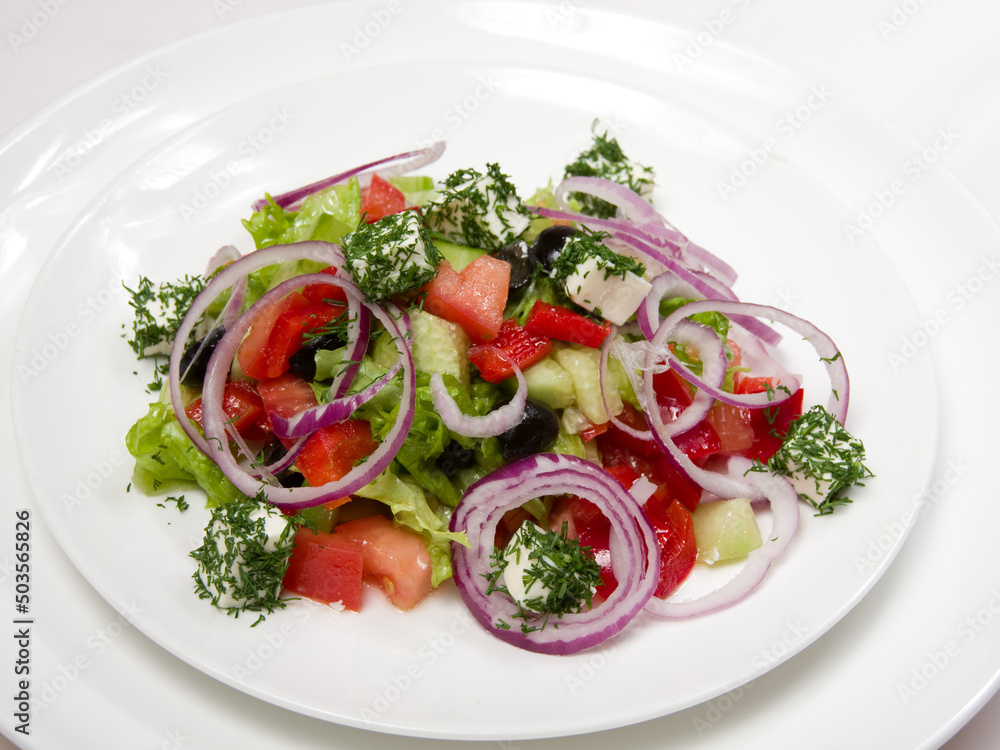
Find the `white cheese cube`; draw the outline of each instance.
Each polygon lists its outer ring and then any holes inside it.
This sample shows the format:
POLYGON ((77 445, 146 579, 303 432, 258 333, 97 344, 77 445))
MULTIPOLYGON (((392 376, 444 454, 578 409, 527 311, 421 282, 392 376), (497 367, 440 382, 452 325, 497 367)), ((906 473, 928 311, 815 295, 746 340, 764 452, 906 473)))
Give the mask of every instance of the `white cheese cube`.
POLYGON ((601 316, 616 325, 623 325, 636 311, 651 289, 651 283, 631 272, 626 272, 622 275, 607 275, 607 267, 596 257, 589 257, 577 266, 574 272, 568 275, 565 282, 566 293, 575 303, 592 312, 598 311, 601 316))

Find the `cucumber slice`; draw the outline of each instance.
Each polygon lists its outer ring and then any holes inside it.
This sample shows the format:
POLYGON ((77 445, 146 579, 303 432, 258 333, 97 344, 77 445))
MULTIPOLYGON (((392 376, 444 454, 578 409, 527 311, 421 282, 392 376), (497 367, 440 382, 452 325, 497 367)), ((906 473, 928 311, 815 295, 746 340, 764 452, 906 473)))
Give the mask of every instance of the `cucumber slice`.
MULTIPOLYGON (((552 355, 558 363, 569 375, 573 383, 576 405, 585 416, 594 424, 604 424, 610 419, 603 402, 600 386, 600 351, 579 345, 557 346, 552 355)), ((609 405, 614 415, 620 414, 624 407, 621 396, 617 389, 612 387, 609 394, 609 405)))
POLYGON ((487 253, 483 250, 456 244, 435 237, 433 241, 434 245, 444 258, 449 261, 454 271, 460 272, 477 258, 487 253))
POLYGON ((415 369, 430 373, 438 371, 443 375, 451 374, 467 389, 469 385, 469 364, 467 352, 471 342, 462 327, 422 310, 415 310, 411 312, 412 336, 412 352, 415 369))
POLYGON ((709 564, 737 559, 760 547, 762 543, 761 533, 752 509, 750 500, 743 498, 703 502, 692 513, 695 537, 698 549, 698 561, 709 564))
MULTIPOLYGON (((554 409, 563 409, 573 404, 575 400, 574 384, 568 373, 550 356, 546 357, 523 371, 527 386, 528 398, 545 404, 554 409)), ((511 395, 516 389, 517 383, 515 378, 508 378, 501 383, 504 391, 511 395)))

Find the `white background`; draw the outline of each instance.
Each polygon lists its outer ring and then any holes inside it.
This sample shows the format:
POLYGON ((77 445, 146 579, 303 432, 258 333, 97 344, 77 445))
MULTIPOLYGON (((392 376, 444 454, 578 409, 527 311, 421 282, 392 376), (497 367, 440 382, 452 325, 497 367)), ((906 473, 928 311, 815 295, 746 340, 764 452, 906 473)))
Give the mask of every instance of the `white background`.
MULTIPOLYGON (((997 136, 1000 109, 1000 4, 979 0, 841 0, 835 3, 797 0, 671 0, 656 2, 614 2, 614 8, 640 12, 705 30, 735 7, 739 8, 722 32, 726 41, 745 45, 829 82, 833 90, 853 96, 927 146, 942 130, 951 133, 954 143, 940 154, 941 162, 954 173, 995 218, 1000 217, 1000 140, 997 136)), ((142 53, 196 32, 213 29, 254 16, 313 3, 301 0, 5 0, 0 7, 0 140, 45 106, 92 78, 142 53), (48 19, 29 40, 23 34, 26 22, 41 11, 48 19)), ((1000 700, 993 700, 947 746, 948 750, 966 750, 1000 746, 1000 700)), ((280 54, 280 50, 262 50, 262 54, 280 54)), ((9 747, 0 737, 0 748, 9 747)))

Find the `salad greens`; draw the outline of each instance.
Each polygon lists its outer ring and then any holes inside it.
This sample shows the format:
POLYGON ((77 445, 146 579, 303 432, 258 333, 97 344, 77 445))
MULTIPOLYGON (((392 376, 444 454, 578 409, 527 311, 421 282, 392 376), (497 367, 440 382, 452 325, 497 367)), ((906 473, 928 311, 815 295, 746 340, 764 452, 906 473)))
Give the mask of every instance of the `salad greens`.
MULTIPOLYGON (((270 197, 243 223, 258 249, 315 239, 342 246, 345 270, 371 304, 390 300, 407 309, 412 324, 409 342, 416 382, 414 405, 404 405, 412 421, 387 467, 372 468, 373 480, 350 495, 371 500, 400 528, 417 534, 427 549, 434 588, 452 576, 452 544, 469 546, 465 532, 448 529, 452 513, 473 484, 505 465, 500 437, 468 437, 449 427, 436 405, 431 375, 438 375, 461 417, 486 418, 511 399, 518 386, 513 376, 486 380, 481 360, 472 364, 472 352, 484 345, 458 323, 429 313, 421 307, 444 258, 453 259, 456 274, 482 258, 498 264, 497 253, 518 240, 534 265, 525 284, 504 291, 503 321, 522 332, 539 308, 557 308, 577 325, 608 326, 600 309, 574 297, 578 281, 618 307, 623 294, 612 283, 631 277, 644 285, 655 271, 605 242, 611 235, 581 226, 564 233, 550 263, 540 262, 535 246, 553 226, 552 220, 529 213, 508 176, 493 162, 484 171, 458 169, 439 186, 424 176, 396 177, 391 181, 407 197, 407 209, 367 222, 365 193, 356 177, 311 194, 292 208, 270 197)), ((298 527, 332 530, 341 511, 338 503, 285 516, 260 497, 248 497, 191 441, 166 397, 151 404, 126 435, 126 446, 136 462, 132 483, 148 495, 193 484, 204 490, 210 515, 202 545, 190 554, 198 566, 193 576, 197 595, 233 615, 245 610, 265 614, 283 606, 282 585, 298 527)), ((559 413, 559 433, 547 451, 602 463, 597 437, 608 429, 613 417, 641 414, 643 406, 637 387, 640 361, 612 357, 602 364, 601 347, 552 335, 544 355, 522 369, 529 398, 559 413)), ((567 534, 524 523, 505 550, 497 548, 488 587, 515 597, 524 633, 542 627, 549 618, 590 608, 602 574, 589 550, 567 534), (514 592, 507 571, 523 578, 514 592)), ((847 501, 839 491, 873 475, 863 464, 865 447, 819 406, 792 422, 783 445, 761 469, 791 477, 802 498, 825 514, 847 501)), ((351 336, 359 327, 342 311, 326 323, 303 329, 302 341, 322 344, 310 350, 306 391, 322 406, 360 393, 384 377, 400 358, 387 321, 374 326, 363 348, 351 348, 351 336), (346 393, 332 385, 347 367, 357 370, 346 393)), ((139 358, 158 356, 156 389, 167 369, 162 361, 190 304, 204 288, 211 274, 157 286, 144 277, 130 294, 136 318, 129 343, 139 358)), ((611 180, 646 198, 652 185, 653 170, 630 161, 614 138, 593 132, 593 145, 565 168, 565 176, 595 176, 611 180)), ((362 421, 374 444, 385 445, 403 410, 404 375, 400 371, 344 421, 362 421)), ((279 262, 248 274, 243 311, 280 283, 326 268, 314 259, 279 262)), ((731 363, 721 388, 733 393, 737 378, 746 372, 729 347, 730 321, 723 313, 708 310, 691 317, 716 332, 731 363)), ((570 193, 569 204, 590 216, 613 217, 616 206, 587 194, 570 193)), ((519 510, 547 526, 555 498, 530 498, 519 510)), ((298 459, 277 477, 288 486, 309 482, 298 459)), ((658 312, 663 319, 692 300, 681 297, 660 300, 658 312)), ((532 197, 532 206, 555 206, 551 184, 532 197)), ((698 355, 677 347, 676 356, 698 375, 698 355)), ((631 345, 640 339, 634 323, 613 341, 631 345)), ((228 291, 212 303, 205 320, 220 314, 228 291)), ((270 444, 280 457, 290 444, 269 434, 270 444)), ((198 388, 183 387, 184 407, 198 397, 198 388)), ((243 359, 237 358, 233 377, 245 375, 243 359)), ((624 319, 635 320, 635 305, 629 303, 624 319)))

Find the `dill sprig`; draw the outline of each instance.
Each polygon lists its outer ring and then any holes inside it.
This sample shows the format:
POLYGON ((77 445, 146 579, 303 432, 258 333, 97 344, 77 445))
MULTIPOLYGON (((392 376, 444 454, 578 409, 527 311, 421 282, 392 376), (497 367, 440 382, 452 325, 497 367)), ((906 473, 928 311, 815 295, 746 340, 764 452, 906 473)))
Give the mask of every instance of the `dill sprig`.
MULTIPOLYGON (((616 252, 602 242, 611 235, 600 230, 595 232, 582 228, 567 239, 562 250, 553 264, 551 271, 552 278, 561 284, 565 284, 566 280, 575 273, 580 265, 592 258, 596 261, 598 268, 603 271, 605 279, 615 276, 623 278, 630 272, 640 277, 646 272, 643 264, 636 259, 616 252)), ((573 290, 567 290, 571 295, 573 290)))
POLYGON ((472 168, 456 170, 445 180, 439 198, 424 207, 427 225, 451 242, 491 251, 512 243, 524 232, 530 220, 530 214, 519 197, 514 186, 496 163, 488 163, 485 175, 472 168))
MULTIPOLYGON (((576 160, 565 167, 565 177, 577 176, 600 177, 625 186, 640 196, 646 196, 654 185, 654 169, 633 162, 627 158, 617 140, 606 133, 598 135, 595 121, 592 129, 593 143, 590 148, 580 153, 576 160)), ((568 197, 579 202, 584 213, 601 218, 613 218, 618 210, 612 203, 590 195, 581 193, 571 193, 568 197)))
POLYGON ((154 365, 154 380, 146 386, 153 391, 160 389, 169 366, 167 359, 175 334, 192 303, 205 287, 205 281, 202 277, 186 275, 177 281, 156 284, 146 277, 141 275, 134 290, 123 283, 123 287, 129 295, 129 304, 133 311, 132 331, 121 334, 139 359, 152 358, 154 365))
POLYGON ((193 575, 197 595, 236 618, 243 611, 262 613, 253 625, 263 620, 263 614, 286 607, 286 600, 279 598, 297 530, 296 517, 287 518, 265 501, 247 499, 229 503, 213 510, 205 532, 203 544, 189 554, 199 564, 193 575), (272 525, 285 524, 276 539, 268 528, 269 520, 272 525))
POLYGON ((773 472, 793 478, 800 497, 817 509, 819 515, 831 514, 838 507, 852 502, 840 492, 851 485, 863 486, 863 480, 875 475, 863 464, 866 456, 863 443, 849 433, 837 419, 821 406, 816 405, 792 422, 781 447, 768 462, 768 468, 773 472))
MULTIPOLYGON (((514 617, 522 620, 521 629, 524 633, 544 629, 551 617, 561 618, 565 614, 579 613, 591 607, 594 590, 602 584, 599 565, 592 556, 590 547, 580 545, 578 540, 568 538, 568 525, 564 522, 559 533, 552 530, 544 531, 534 523, 525 522, 509 543, 507 549, 495 549, 491 556, 493 570, 485 576, 488 582, 487 595, 497 592, 511 595, 506 585, 501 582, 511 560, 510 549, 514 545, 513 561, 520 566, 522 553, 527 555, 528 563, 524 568, 522 580, 528 598, 521 601, 515 600, 518 610, 514 617)), ((499 620, 495 627, 509 630, 510 624, 499 620)))
POLYGON ((419 214, 411 209, 387 216, 371 224, 362 221, 358 228, 344 238, 344 252, 347 266, 356 282, 368 299, 374 301, 386 299, 395 294, 417 289, 433 278, 441 256, 419 214))

